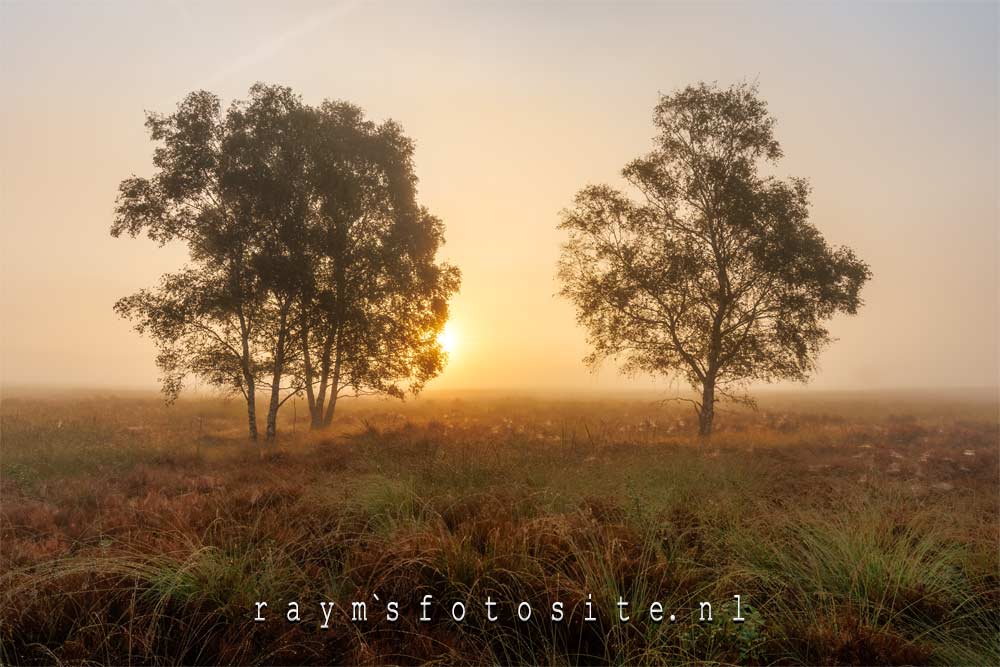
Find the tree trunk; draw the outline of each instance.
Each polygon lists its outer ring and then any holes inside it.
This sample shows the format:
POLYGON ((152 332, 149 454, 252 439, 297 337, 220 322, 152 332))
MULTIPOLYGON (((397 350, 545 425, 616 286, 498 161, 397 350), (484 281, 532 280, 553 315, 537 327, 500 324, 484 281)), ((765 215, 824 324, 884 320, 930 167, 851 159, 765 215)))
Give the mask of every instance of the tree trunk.
POLYGON ((326 402, 325 393, 325 386, 323 391, 321 391, 319 397, 310 408, 310 430, 317 430, 321 428, 323 423, 323 415, 326 402))
POLYGON ((309 347, 309 330, 306 324, 306 319, 304 315, 300 321, 300 337, 302 349, 303 359, 305 387, 308 408, 310 413, 312 428, 316 428, 316 397, 313 389, 314 369, 312 365, 309 347))
POLYGON ((338 397, 340 387, 341 357, 340 349, 338 344, 331 383, 330 399, 323 421, 323 427, 329 427, 332 422, 338 397))
POLYGON ((311 430, 317 430, 323 427, 324 411, 329 380, 331 360, 331 353, 333 345, 334 335, 328 334, 325 341, 320 362, 320 387, 313 406, 311 406, 311 430))
POLYGON ((250 366, 249 331, 242 310, 239 315, 240 320, 243 357, 241 361, 242 370, 244 378, 246 394, 248 417, 249 439, 256 444, 258 440, 258 431, 256 417, 256 389, 254 376, 250 366))
POLYGON ((266 436, 266 441, 271 444, 276 436, 276 419, 280 403, 280 383, 283 372, 283 367, 285 352, 285 344, 287 332, 287 305, 282 310, 274 359, 274 367, 271 386, 271 393, 267 417, 266 436))
POLYGON ((329 427, 332 423, 335 411, 337 400, 337 396, 335 393, 331 395, 323 420, 323 428, 329 427))
POLYGON ((252 377, 247 379, 248 383, 247 394, 246 398, 247 402, 249 437, 252 442, 258 441, 258 433, 256 417, 255 394, 255 389, 252 377))
POLYGON ((705 437, 710 436, 712 431, 714 417, 715 389, 715 378, 706 378, 703 384, 703 394, 699 414, 699 435, 705 437))

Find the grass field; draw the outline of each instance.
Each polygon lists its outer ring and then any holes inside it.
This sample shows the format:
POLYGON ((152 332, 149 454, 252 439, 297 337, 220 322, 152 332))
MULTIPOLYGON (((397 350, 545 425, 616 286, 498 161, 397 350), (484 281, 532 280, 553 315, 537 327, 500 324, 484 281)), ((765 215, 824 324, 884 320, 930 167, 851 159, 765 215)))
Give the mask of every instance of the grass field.
POLYGON ((286 405, 278 446, 259 452, 244 440, 239 402, 183 400, 169 409, 153 394, 7 394, 3 397, 0 484, 0 663, 228 664, 233 663, 505 663, 1000 664, 1000 581, 998 555, 998 410, 995 394, 765 396, 760 412, 722 412, 718 432, 708 445, 694 438, 691 408, 637 397, 563 399, 474 395, 430 398, 408 403, 361 401, 346 404, 331 433, 306 432, 302 406, 286 405), (677 621, 655 623, 647 613, 654 600, 677 621), (351 601, 367 601, 368 621, 352 621, 351 601), (432 622, 421 623, 419 601, 433 594, 432 622), (455 601, 467 602, 468 616, 456 623, 448 612, 455 601), (701 601, 712 602, 714 623, 699 623, 701 601), (302 605, 298 624, 284 619, 291 600, 302 605), (529 621, 518 620, 515 607, 523 600, 534 610, 529 621), (483 601, 498 600, 496 623, 487 621, 483 601), (630 622, 618 620, 618 596, 629 601, 630 622), (399 620, 387 621, 384 603, 399 601, 399 620), (255 601, 268 601, 266 622, 255 622, 255 601), (743 623, 733 623, 734 594, 741 594, 743 623), (565 620, 551 621, 551 604, 565 602, 565 620), (596 621, 584 622, 583 603, 590 594, 596 621), (320 605, 336 602, 325 630, 320 605))

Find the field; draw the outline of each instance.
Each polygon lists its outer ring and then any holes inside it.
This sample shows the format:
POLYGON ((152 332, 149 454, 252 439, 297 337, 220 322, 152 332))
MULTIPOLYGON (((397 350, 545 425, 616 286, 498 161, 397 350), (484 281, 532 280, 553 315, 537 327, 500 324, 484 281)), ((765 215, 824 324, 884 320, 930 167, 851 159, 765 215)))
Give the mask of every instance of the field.
POLYGON ((764 396, 760 410, 723 412, 711 443, 697 441, 690 407, 643 398, 432 396, 416 402, 359 401, 345 405, 332 432, 308 433, 301 405, 287 404, 277 447, 258 450, 245 441, 238 401, 186 399, 167 409, 154 394, 6 394, 3 399, 0 489, 0 663, 226 664, 237 663, 503 663, 1000 664, 1000 581, 998 557, 998 410, 995 394, 764 396), (648 611, 654 601, 677 620, 655 622, 648 611), (352 620, 352 602, 366 601, 368 621, 352 620), (420 622, 421 599, 432 594, 431 622, 420 622), (699 622, 703 600, 712 604, 714 622, 699 622), (461 623, 450 618, 455 601, 468 605, 461 623), (300 622, 285 620, 292 600, 300 603, 300 622), (255 622, 256 601, 267 601, 266 622, 255 622), (388 621, 385 604, 399 601, 399 620, 388 621), (555 600, 566 605, 562 622, 550 619, 555 600), (484 601, 497 600, 495 623, 487 620, 484 601), (628 602, 629 622, 619 620, 619 596, 628 602), (533 610, 528 622, 516 616, 521 601, 533 610), (744 623, 732 622, 738 593, 744 623), (336 602, 325 624, 320 602, 336 602), (589 594, 595 621, 584 621, 589 594))

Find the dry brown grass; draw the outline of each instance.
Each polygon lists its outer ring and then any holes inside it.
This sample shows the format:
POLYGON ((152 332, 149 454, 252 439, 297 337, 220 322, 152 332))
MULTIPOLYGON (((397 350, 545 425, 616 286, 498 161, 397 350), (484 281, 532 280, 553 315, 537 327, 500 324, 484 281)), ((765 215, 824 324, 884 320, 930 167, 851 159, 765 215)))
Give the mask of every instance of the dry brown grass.
POLYGON ((727 412, 709 446, 692 439, 689 410, 645 400, 442 398, 410 404, 362 402, 347 406, 333 433, 311 434, 287 410, 282 439, 263 459, 241 439, 239 404, 213 400, 185 401, 167 410, 155 397, 67 395, 53 399, 4 396, 0 486, 0 661, 15 664, 48 663, 616 663, 893 664, 998 662, 998 428, 995 404, 963 397, 949 404, 923 397, 802 401, 766 399, 761 413, 727 412), (744 595, 746 624, 732 624, 725 604, 734 592, 744 595), (642 610, 657 599, 679 622, 651 623, 642 610), (434 594, 436 622, 418 623, 419 602, 424 593, 434 594), (400 622, 388 623, 372 599, 400 601, 400 622), (486 624, 481 604, 489 596, 501 602, 501 621, 486 624), (445 617, 452 601, 469 601, 468 618, 459 625, 445 617), (371 602, 367 624, 350 621, 350 601, 371 602), (720 623, 697 623, 700 600, 712 600, 720 623), (339 604, 328 630, 319 629, 321 599, 339 604), (632 622, 619 623, 614 605, 619 593, 631 601, 632 622), (302 623, 286 623, 281 614, 289 600, 302 602, 302 623), (547 615, 553 600, 566 602, 567 621, 554 624, 547 615), (252 622, 254 601, 269 600, 271 621, 252 622), (516 621, 514 604, 524 600, 536 610, 530 623, 516 621), (583 624, 580 604, 591 593, 598 621, 583 624))

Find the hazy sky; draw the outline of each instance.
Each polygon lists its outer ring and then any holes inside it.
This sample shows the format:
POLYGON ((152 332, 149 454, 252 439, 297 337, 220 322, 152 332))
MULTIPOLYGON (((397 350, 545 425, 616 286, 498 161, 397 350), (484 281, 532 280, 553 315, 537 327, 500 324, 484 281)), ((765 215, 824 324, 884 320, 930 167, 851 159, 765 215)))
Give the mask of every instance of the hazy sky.
POLYGON ((652 146, 651 112, 659 94, 696 81, 757 81, 775 116, 785 155, 777 172, 808 177, 814 188, 812 218, 831 243, 851 245, 875 271, 859 315, 831 323, 838 340, 824 355, 813 386, 827 388, 994 386, 998 382, 998 10, 996 4, 818 4, 378 3, 248 3, 0 2, 2 285, 0 289, 0 376, 5 384, 156 386, 153 346, 115 316, 111 304, 184 263, 184 249, 108 236, 117 184, 130 174, 150 175, 152 145, 143 126, 143 110, 170 111, 187 92, 204 87, 229 100, 243 97, 254 80, 289 85, 311 104, 331 97, 359 103, 376 120, 393 117, 416 141, 421 200, 447 223, 445 257, 464 271, 462 291, 452 306, 457 348, 446 371, 432 388, 648 388, 648 380, 619 378, 611 366, 592 376, 579 361, 588 351, 570 305, 556 297, 555 266, 559 250, 558 213, 586 183, 620 183, 620 167, 652 146))

